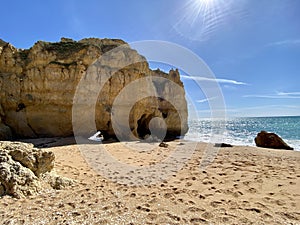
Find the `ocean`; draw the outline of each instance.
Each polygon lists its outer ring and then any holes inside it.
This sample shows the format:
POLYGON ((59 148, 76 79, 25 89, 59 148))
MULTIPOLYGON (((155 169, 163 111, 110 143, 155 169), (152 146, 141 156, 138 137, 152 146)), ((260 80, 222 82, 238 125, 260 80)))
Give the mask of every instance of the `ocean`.
POLYGON ((270 117, 228 118, 225 122, 217 121, 212 121, 211 119, 207 119, 189 120, 189 130, 185 137, 186 140, 209 142, 221 141, 230 144, 234 145, 251 146, 255 146, 254 139, 259 132, 263 130, 275 133, 282 137, 285 142, 296 150, 300 152, 300 116, 288 116, 284 117, 270 117), (224 127, 224 129, 220 131, 220 127, 224 127), (217 139, 214 137, 218 137, 217 139))

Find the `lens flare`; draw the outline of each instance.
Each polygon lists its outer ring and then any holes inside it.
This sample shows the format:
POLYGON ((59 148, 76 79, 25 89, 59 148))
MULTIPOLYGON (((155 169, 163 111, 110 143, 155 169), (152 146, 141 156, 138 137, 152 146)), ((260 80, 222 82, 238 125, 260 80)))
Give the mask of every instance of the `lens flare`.
POLYGON ((211 4, 216 0, 196 0, 196 3, 201 4, 211 4))
POLYGON ((173 27, 179 34, 192 40, 204 41, 210 38, 215 31, 225 24, 227 18, 235 13, 231 6, 233 1, 229 0, 190 0, 177 12, 179 15, 179 19, 173 27))

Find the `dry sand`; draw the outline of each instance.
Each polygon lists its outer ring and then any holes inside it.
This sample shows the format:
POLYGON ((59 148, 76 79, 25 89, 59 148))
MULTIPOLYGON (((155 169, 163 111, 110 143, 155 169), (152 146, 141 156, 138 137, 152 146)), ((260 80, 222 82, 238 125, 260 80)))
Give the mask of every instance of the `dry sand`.
MULTIPOLYGON (((0 224, 7 224, 300 224, 300 152, 247 147, 222 148, 213 162, 206 169, 201 170, 199 166, 207 144, 199 143, 191 158, 182 169, 164 181, 146 186, 136 186, 119 184, 95 172, 86 162, 77 146, 73 144, 47 148, 55 153, 56 157, 55 171, 59 174, 77 180, 75 185, 67 189, 58 191, 46 190, 41 194, 24 199, 16 199, 6 196, 0 199, 0 224)), ((169 148, 162 148, 158 147, 152 151, 133 151, 126 149, 122 143, 104 144, 105 148, 113 157, 126 164, 141 167, 158 164, 162 160, 167 158, 170 153, 179 146, 187 149, 190 148, 189 142, 177 141, 169 142, 169 148)), ((64 144, 64 140, 60 140, 56 143, 64 144)))

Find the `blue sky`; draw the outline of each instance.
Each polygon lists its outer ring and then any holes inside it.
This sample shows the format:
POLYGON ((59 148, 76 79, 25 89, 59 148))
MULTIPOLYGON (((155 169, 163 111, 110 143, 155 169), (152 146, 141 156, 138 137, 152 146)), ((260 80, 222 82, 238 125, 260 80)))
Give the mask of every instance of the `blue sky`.
MULTIPOLYGON (((228 116, 259 116, 300 115, 300 0, 294 0, 154 0, 150 1, 142 0, 104 0, 100 1, 94 0, 77 1, 65 0, 40 1, 36 0, 28 1, 11 1, 2 1, 0 38, 11 43, 18 48, 27 48, 33 45, 37 40, 54 41, 59 41, 61 37, 68 37, 78 40, 86 37, 113 38, 119 38, 129 42, 147 40, 162 40, 178 44, 189 49, 202 58, 215 75, 223 93, 227 110, 228 116)), ((205 117, 209 115, 209 106, 206 96, 191 79, 183 77, 184 84, 187 92, 200 115, 205 117)))

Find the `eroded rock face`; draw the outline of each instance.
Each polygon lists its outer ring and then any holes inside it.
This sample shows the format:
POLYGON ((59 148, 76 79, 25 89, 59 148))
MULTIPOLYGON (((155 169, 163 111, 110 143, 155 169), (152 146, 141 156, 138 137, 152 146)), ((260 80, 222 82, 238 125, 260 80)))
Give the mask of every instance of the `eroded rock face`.
POLYGON ((294 150, 284 142, 281 137, 274 133, 269 133, 265 131, 260 131, 262 132, 258 133, 256 139, 255 137, 255 142, 258 147, 271 148, 275 149, 279 149, 294 150))
POLYGON ((59 189, 63 187, 71 185, 73 181, 69 179, 61 177, 51 172, 54 166, 54 155, 52 152, 34 148, 32 144, 17 142, 8 142, 0 142, 0 196, 5 195, 9 195, 18 198, 36 194, 42 190, 47 185, 55 189, 59 189))
MULTIPOLYGON (((73 135, 72 112, 75 91, 81 79, 89 80, 91 84, 86 86, 87 91, 91 89, 90 85, 99 84, 104 80, 105 74, 113 71, 112 75, 104 85, 99 93, 84 92, 85 98, 89 99, 88 94, 97 95, 95 115, 96 128, 101 131, 106 137, 115 136, 111 121, 112 107, 115 99, 126 86, 132 82, 145 77, 156 77, 165 78, 177 84, 182 90, 174 90, 168 82, 152 81, 146 86, 132 88, 131 93, 143 93, 150 89, 154 89, 157 95, 167 97, 170 101, 151 96, 140 100, 131 108, 128 121, 130 129, 136 137, 142 137, 149 134, 149 122, 154 117, 162 118, 167 125, 167 136, 173 137, 184 134, 188 131, 187 120, 187 107, 184 90, 178 71, 172 70, 167 74, 158 70, 150 70, 145 58, 129 47, 124 41, 115 39, 84 39, 77 42, 63 37, 60 43, 52 43, 39 41, 31 48, 27 50, 18 49, 8 43, 1 41, 0 46, 0 116, 2 125, 0 121, 0 140, 7 139, 9 135, 8 127, 15 136, 23 138, 69 136, 73 135), (96 59, 119 46, 125 46, 106 57, 103 65, 97 66, 96 59), (136 63, 119 68, 122 64, 132 61, 136 63), (175 108, 173 102, 180 106, 175 108)), ((82 134, 90 135, 93 131, 86 126, 85 115, 90 108, 89 103, 80 107, 83 120, 77 122, 82 130, 82 134)))
MULTIPOLYGON (((0 107, 0 140, 12 140, 13 136, 12 135, 11 129, 9 127, 2 123, 1 115, 4 115, 4 113, 1 107, 1 104, 0 107)), ((1 38, 0 40, 0 47, 1 45, 1 38)))
POLYGON ((1 123, 1 120, 0 123, 0 140, 12 140, 13 136, 12 135, 11 129, 7 126, 1 123))

